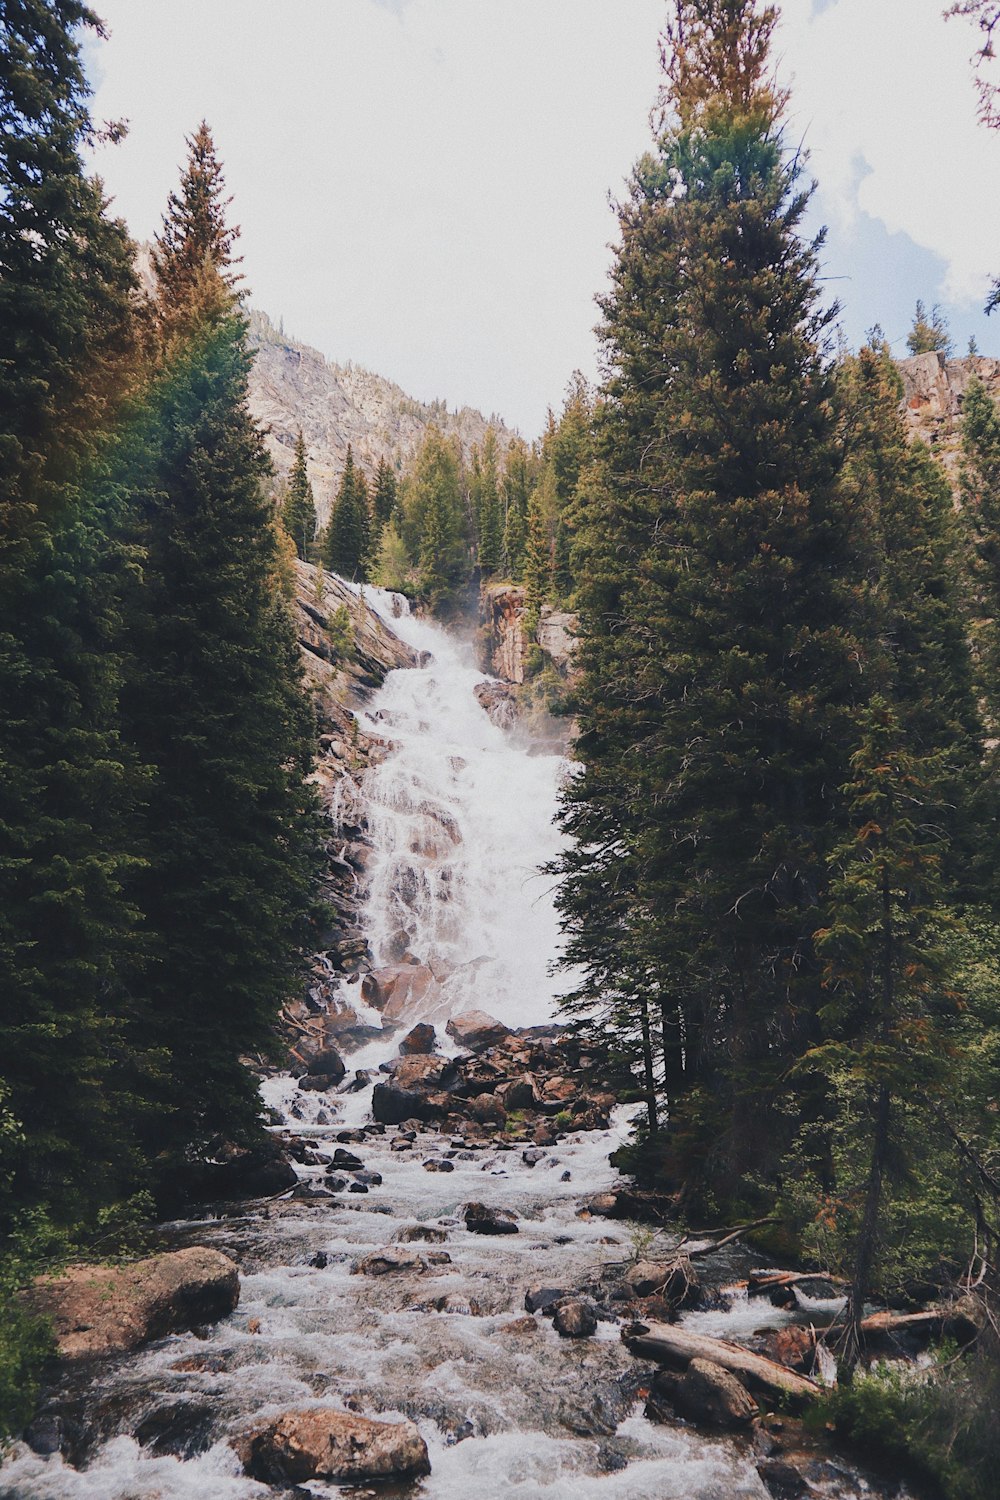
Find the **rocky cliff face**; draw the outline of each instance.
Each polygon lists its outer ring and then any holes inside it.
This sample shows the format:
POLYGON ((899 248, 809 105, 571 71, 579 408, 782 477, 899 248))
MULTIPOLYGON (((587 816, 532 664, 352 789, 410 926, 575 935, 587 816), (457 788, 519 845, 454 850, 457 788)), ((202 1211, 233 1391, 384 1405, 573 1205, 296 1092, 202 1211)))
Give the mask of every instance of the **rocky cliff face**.
MULTIPOLYGON (((257 354, 250 380, 251 410, 265 428, 267 445, 279 474, 286 474, 291 465, 296 434, 301 425, 307 446, 309 468, 321 524, 327 520, 349 443, 359 466, 371 476, 382 457, 404 465, 416 452, 429 425, 436 424, 448 435, 457 435, 467 457, 482 442, 490 422, 482 413, 466 407, 450 412, 444 402, 418 403, 389 380, 352 364, 340 365, 327 361, 319 352, 277 330, 264 312, 250 311, 250 338, 257 354)), ((502 451, 512 434, 500 421, 494 421, 502 451)))
POLYGON ((576 638, 576 616, 567 611, 558 611, 547 605, 543 606, 533 638, 525 628, 525 590, 520 584, 486 584, 481 591, 480 610, 487 669, 506 683, 522 685, 527 677, 531 648, 537 646, 562 678, 572 677, 576 638))
POLYGON ((898 361, 904 387, 904 410, 906 423, 912 437, 922 439, 930 445, 955 480, 960 456, 962 400, 971 381, 977 376, 995 400, 1000 398, 1000 360, 976 355, 953 359, 931 352, 898 361))
POLYGON ((367 952, 362 932, 365 869, 370 851, 359 784, 366 769, 386 753, 387 742, 363 731, 352 713, 393 669, 419 666, 419 656, 398 638, 380 616, 340 578, 317 567, 296 561, 293 609, 306 679, 317 713, 320 744, 313 778, 331 823, 325 841, 326 869, 319 893, 331 916, 311 961, 311 975, 303 997, 286 1008, 283 1030, 295 1063, 306 1066, 356 1021, 355 1011, 335 1001, 332 980, 337 973, 356 972, 367 952), (350 613, 353 641, 349 654, 339 651, 332 620, 341 605, 350 613))

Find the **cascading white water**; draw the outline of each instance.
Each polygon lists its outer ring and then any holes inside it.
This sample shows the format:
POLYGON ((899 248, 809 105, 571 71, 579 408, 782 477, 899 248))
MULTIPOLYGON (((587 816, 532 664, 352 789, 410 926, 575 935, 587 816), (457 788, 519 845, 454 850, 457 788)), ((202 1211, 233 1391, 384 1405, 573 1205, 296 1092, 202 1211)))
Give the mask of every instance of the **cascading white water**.
MULTIPOLYGON (((679 1426, 653 1424, 637 1412, 640 1372, 621 1344, 616 1321, 603 1321, 594 1339, 566 1342, 544 1321, 524 1329, 524 1289, 533 1283, 578 1288, 597 1283, 629 1254, 630 1228, 578 1213, 583 1201, 615 1180, 608 1158, 627 1128, 621 1111, 613 1130, 570 1135, 541 1163, 504 1141, 463 1143, 427 1130, 407 1154, 375 1125, 359 1150, 384 1179, 369 1195, 277 1204, 247 1216, 174 1226, 182 1242, 214 1244, 239 1260, 243 1287, 238 1310, 206 1333, 175 1336, 106 1366, 88 1379, 85 1407, 93 1441, 82 1470, 19 1445, 0 1471, 0 1500, 265 1500, 276 1491, 243 1475, 229 1440, 258 1419, 315 1404, 415 1420, 431 1451, 432 1474, 391 1493, 413 1500, 768 1500, 748 1451, 679 1426), (424 1274, 373 1278, 353 1273, 354 1260, 406 1236, 416 1225, 432 1226, 451 1259, 424 1274), (522 1229, 514 1238, 484 1239, 465 1228, 460 1206, 473 1199, 515 1210, 522 1229), (448 1158, 450 1173, 424 1171, 423 1157, 448 1158)), ((510 1025, 534 1025, 550 1018, 560 983, 548 974, 559 937, 550 879, 537 871, 560 847, 552 820, 563 763, 555 755, 538 755, 492 724, 473 696, 478 673, 469 650, 435 624, 399 614, 395 597, 367 591, 369 599, 407 641, 433 658, 423 669, 393 673, 369 709, 370 727, 393 743, 387 760, 368 774, 361 795, 373 846, 368 937, 379 962, 390 963, 407 950, 437 977, 403 1021, 483 1008, 510 1025)), ((301 1094, 291 1076, 266 1081, 264 1100, 329 1159, 340 1128, 364 1121, 370 1096, 301 1094)), ((814 1491, 840 1500, 872 1493, 834 1475, 814 1491)), ((388 1032, 352 1060, 372 1067, 395 1047, 388 1032)), ((313 1480, 294 1493, 330 1500, 343 1491, 313 1480)), ((788 1312, 747 1308, 743 1321, 781 1323, 788 1312)), ((299 1167, 301 1178, 322 1184, 322 1164, 299 1167)), ((725 1314, 695 1314, 718 1331, 727 1330, 725 1314)))
POLYGON ((558 922, 553 903, 552 880, 541 868, 558 853, 561 839, 554 823, 558 788, 566 763, 556 754, 531 754, 531 746, 495 725, 474 697, 474 686, 483 680, 470 648, 436 623, 411 616, 390 617, 399 597, 376 594, 373 602, 405 641, 431 658, 425 668, 392 672, 361 724, 393 742, 392 754, 365 777, 366 817, 375 852, 367 910, 370 945, 378 963, 390 964, 408 952, 430 968, 436 980, 413 1016, 435 1019, 478 1007, 511 1026, 529 1026, 551 1020, 560 983, 549 971, 558 949, 558 922))

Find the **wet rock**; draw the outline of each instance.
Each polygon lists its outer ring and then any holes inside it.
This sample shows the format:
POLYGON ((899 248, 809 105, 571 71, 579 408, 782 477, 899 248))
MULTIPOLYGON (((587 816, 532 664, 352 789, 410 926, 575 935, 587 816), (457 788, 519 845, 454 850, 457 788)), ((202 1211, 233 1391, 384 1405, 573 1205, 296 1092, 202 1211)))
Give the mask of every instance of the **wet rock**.
POLYGON ((707 1360, 693 1359, 673 1387, 670 1399, 677 1413, 703 1424, 731 1430, 747 1426, 758 1413, 757 1405, 737 1378, 717 1364, 707 1360))
POLYGON ((412 1089, 422 1087, 435 1087, 443 1083, 454 1074, 456 1065, 453 1059, 427 1054, 404 1057, 393 1066, 392 1074, 393 1082, 402 1089, 412 1089))
POLYGON ((597 1194, 586 1203, 583 1211, 596 1216, 615 1217, 619 1216, 619 1195, 615 1192, 610 1191, 597 1194))
POLYGON ((181 1398, 164 1403, 145 1416, 134 1431, 135 1440, 144 1448, 157 1455, 172 1455, 187 1461, 210 1446, 215 1413, 214 1402, 181 1398))
POLYGON ((422 1055, 431 1053, 436 1045, 436 1034, 434 1026, 428 1023, 417 1023, 401 1041, 399 1049, 402 1055, 422 1055))
POLYGON ((552 1146, 558 1143, 558 1132, 554 1126, 546 1122, 542 1122, 535 1130, 533 1138, 536 1144, 540 1146, 552 1146))
POLYGON ((65 1426, 62 1418, 56 1414, 43 1414, 35 1418, 22 1433, 23 1439, 35 1453, 44 1456, 49 1456, 61 1451, 65 1442, 65 1426))
POLYGON ((383 1181, 381 1174, 374 1170, 368 1169, 362 1169, 354 1172, 354 1186, 361 1185, 367 1188, 381 1186, 383 1181))
POLYGON ((497 1044, 509 1035, 509 1029, 489 1014, 479 1010, 467 1012, 452 1018, 446 1024, 446 1032, 463 1047, 472 1051, 478 1051, 497 1044))
POLYGON ((522 1153, 522 1160, 527 1167, 533 1168, 546 1157, 547 1153, 545 1149, 541 1148, 530 1148, 522 1153))
POLYGON ((561 1174, 560 1181, 563 1182, 568 1182, 572 1180, 572 1175, 571 1171, 567 1169, 561 1174))
POLYGON ((321 1044, 311 1047, 303 1045, 292 1049, 292 1056, 300 1058, 308 1075, 330 1077, 335 1082, 340 1082, 346 1075, 346 1065, 337 1048, 321 1044))
POLYGON ((454 1171, 454 1163, 446 1158, 429 1158, 422 1163, 424 1170, 431 1172, 442 1173, 449 1173, 454 1171))
POLYGON ((399 1124, 406 1120, 429 1117, 430 1113, 424 1096, 417 1092, 401 1088, 393 1083, 379 1083, 374 1086, 372 1100, 372 1112, 375 1120, 385 1124, 399 1124))
POLYGON ((796 1500, 810 1493, 809 1486, 799 1471, 786 1461, 776 1458, 765 1458, 758 1461, 756 1465, 757 1472, 768 1493, 776 1500, 796 1500))
POLYGON ((369 1191, 369 1186, 365 1183, 356 1180, 350 1183, 348 1188, 348 1192, 354 1194, 367 1194, 369 1191))
POLYGON ((465 1205, 464 1214, 466 1226, 471 1232, 487 1235, 504 1235, 519 1233, 516 1217, 510 1210, 490 1207, 479 1202, 471 1202, 465 1205))
POLYGON ((498 1331, 502 1333, 518 1336, 530 1336, 539 1333, 539 1326, 534 1316, 525 1316, 501 1325, 498 1331))
POLYGON ((403 1228, 397 1236, 397 1241, 401 1243, 419 1242, 436 1243, 444 1243, 448 1240, 446 1232, 429 1225, 419 1224, 403 1228))
POLYGON ((372 1420, 352 1413, 320 1409, 290 1411, 232 1443, 249 1475, 266 1483, 296 1482, 316 1479, 345 1483, 416 1478, 431 1472, 427 1448, 414 1423, 407 1421, 390 1423, 372 1420))
POLYGON ((500 1100, 493 1094, 484 1092, 470 1100, 469 1107, 471 1115, 481 1123, 502 1126, 506 1120, 506 1113, 500 1100))
POLYGON ((435 996, 438 986, 432 971, 425 965, 401 963, 392 970, 378 970, 379 987, 383 997, 382 1014, 385 1020, 400 1022, 426 1006, 428 1001, 435 996))
POLYGON ((816 1347, 815 1331, 810 1327, 794 1325, 770 1331, 759 1339, 760 1350, 773 1360, 801 1373, 808 1374, 812 1370, 816 1347))
POLYGON ((347 1186, 347 1177, 339 1175, 328 1175, 326 1179, 326 1185, 332 1193, 342 1192, 347 1186))
POLYGON ((331 1189, 324 1185, 306 1181, 299 1181, 292 1190, 291 1198, 298 1201, 309 1201, 326 1199, 333 1196, 331 1189))
POLYGON ((58 1276, 38 1278, 25 1296, 26 1303, 35 1311, 51 1319, 59 1356, 70 1359, 124 1352, 169 1334, 216 1321, 232 1312, 239 1302, 239 1278, 236 1264, 220 1252, 201 1246, 150 1257, 128 1266, 72 1266, 58 1276))
POLYGON ((371 1084, 371 1076, 368 1070, 355 1070, 353 1077, 341 1086, 338 1092, 342 1094, 358 1093, 371 1084))
POLYGON ((365 1130, 360 1128, 342 1129, 336 1136, 336 1141, 341 1144, 364 1144, 367 1138, 365 1130))
POLYGON ((683 1255, 666 1262, 641 1260, 627 1272, 625 1278, 626 1285, 634 1296, 644 1298, 658 1294, 673 1308, 692 1304, 697 1298, 700 1285, 698 1275, 689 1259, 683 1255))
POLYGON ((346 1149, 338 1147, 334 1152, 333 1161, 333 1168, 337 1170, 353 1171, 361 1169, 364 1164, 361 1158, 346 1149))
POLYGON ((309 1265, 313 1268, 322 1270, 327 1268, 328 1264, 328 1257, 325 1251, 319 1251, 309 1260, 309 1265))
POLYGON ((597 1324, 596 1312, 591 1304, 581 1299, 569 1298, 559 1302, 555 1308, 553 1318, 554 1327, 561 1336, 571 1338, 579 1338, 591 1336, 596 1330, 597 1324))
POLYGON ((352 1268, 354 1273, 369 1276, 379 1276, 408 1271, 422 1271, 427 1269, 427 1262, 418 1252, 400 1249, 388 1249, 372 1253, 360 1259, 352 1268))

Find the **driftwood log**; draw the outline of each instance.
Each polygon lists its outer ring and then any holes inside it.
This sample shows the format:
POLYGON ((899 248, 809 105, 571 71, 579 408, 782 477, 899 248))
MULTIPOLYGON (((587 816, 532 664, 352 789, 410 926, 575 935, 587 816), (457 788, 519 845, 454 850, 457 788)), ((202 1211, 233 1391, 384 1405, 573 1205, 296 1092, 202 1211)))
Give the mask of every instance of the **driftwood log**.
POLYGON ((623 1339, 632 1354, 675 1368, 686 1368, 692 1359, 710 1360, 743 1381, 750 1389, 800 1408, 817 1399, 824 1391, 819 1384, 762 1355, 726 1341, 692 1333, 673 1325, 650 1323, 644 1333, 623 1332, 623 1339))

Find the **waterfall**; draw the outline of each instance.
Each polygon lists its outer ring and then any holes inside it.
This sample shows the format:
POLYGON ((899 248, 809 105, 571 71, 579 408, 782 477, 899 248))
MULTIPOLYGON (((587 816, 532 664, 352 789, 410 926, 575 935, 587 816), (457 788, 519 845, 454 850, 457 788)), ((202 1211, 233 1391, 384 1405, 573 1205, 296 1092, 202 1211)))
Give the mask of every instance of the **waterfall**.
POLYGON ((374 848, 367 912, 369 944, 378 966, 416 959, 431 970, 433 981, 411 1018, 439 1020, 469 1009, 483 1009, 512 1027, 544 1023, 555 1016, 555 997, 566 981, 549 973, 559 949, 558 919, 553 900, 553 878, 541 868, 558 854, 562 840, 554 822, 560 783, 568 767, 560 755, 534 753, 530 742, 494 724, 473 695, 484 675, 475 662, 472 648, 435 622, 410 615, 399 595, 367 591, 368 600, 387 618, 398 635, 427 657, 422 669, 393 671, 360 719, 363 727, 391 742, 389 757, 368 772, 363 782, 364 812, 374 848))

